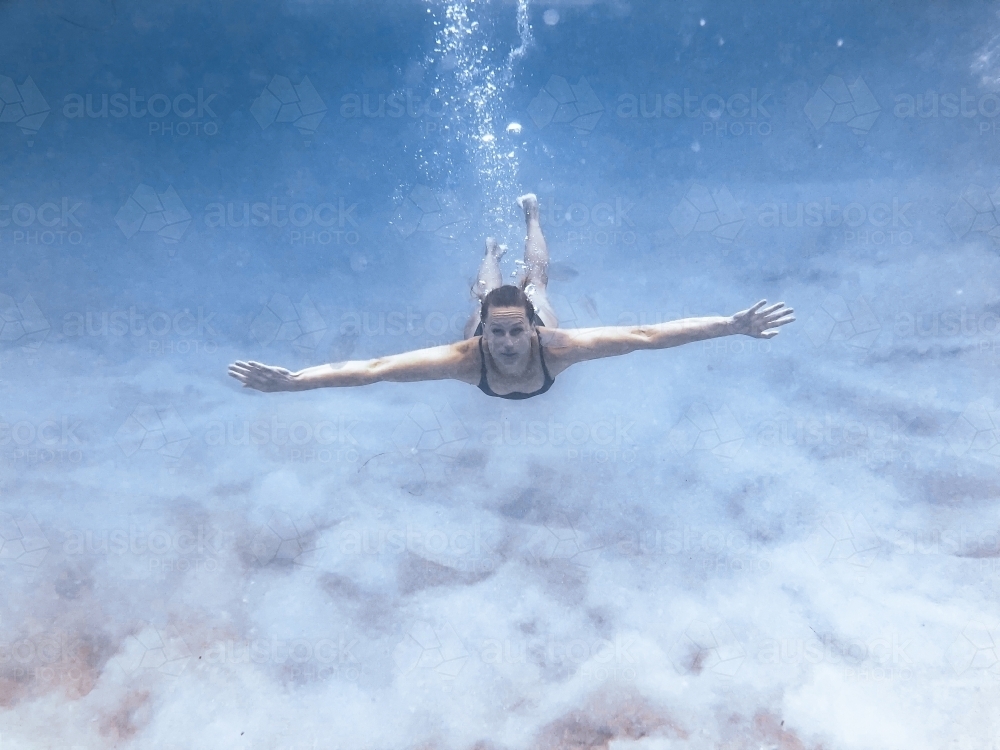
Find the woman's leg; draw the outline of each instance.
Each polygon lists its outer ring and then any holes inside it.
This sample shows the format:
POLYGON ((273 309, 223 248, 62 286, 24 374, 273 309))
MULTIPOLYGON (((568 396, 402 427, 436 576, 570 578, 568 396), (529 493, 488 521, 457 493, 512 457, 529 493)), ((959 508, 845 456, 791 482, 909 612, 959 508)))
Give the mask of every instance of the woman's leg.
POLYGON ((547 297, 546 291, 548 278, 547 273, 549 258, 547 246, 540 226, 538 202, 535 194, 527 194, 518 198, 518 204, 524 209, 527 233, 525 243, 524 257, 526 281, 525 292, 545 326, 553 328, 558 326, 558 319, 547 297))
POLYGON ((480 314, 482 299, 492 290, 502 285, 502 273, 499 262, 506 251, 506 246, 499 245, 494 238, 490 237, 486 239, 486 249, 485 254, 480 264, 476 283, 472 288, 472 294, 477 300, 473 311, 465 326, 464 333, 464 339, 472 338, 480 320, 480 314))

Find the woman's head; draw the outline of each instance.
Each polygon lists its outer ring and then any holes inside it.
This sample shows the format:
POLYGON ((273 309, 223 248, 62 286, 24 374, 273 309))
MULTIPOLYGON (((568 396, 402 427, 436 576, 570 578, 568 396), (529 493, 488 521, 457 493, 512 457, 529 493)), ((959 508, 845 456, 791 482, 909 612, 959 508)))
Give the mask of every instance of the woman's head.
POLYGON ((515 374, 524 370, 530 364, 531 344, 534 333, 533 321, 535 312, 532 304, 521 288, 510 285, 506 285, 497 288, 487 294, 482 303, 481 314, 483 329, 483 337, 498 368, 510 374, 515 374))
POLYGON ((504 285, 494 289, 485 296, 481 306, 481 319, 485 327, 490 308, 496 307, 511 308, 522 308, 525 312, 526 318, 530 323, 533 319, 535 313, 533 305, 520 286, 504 285))

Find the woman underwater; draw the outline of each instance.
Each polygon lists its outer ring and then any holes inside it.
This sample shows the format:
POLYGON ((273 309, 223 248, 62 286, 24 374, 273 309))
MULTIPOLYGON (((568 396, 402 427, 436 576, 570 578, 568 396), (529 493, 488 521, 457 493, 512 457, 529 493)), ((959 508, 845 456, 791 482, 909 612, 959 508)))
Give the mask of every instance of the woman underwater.
POLYGON ((626 354, 637 350, 662 349, 706 339, 738 334, 767 339, 779 334, 778 327, 794 321, 793 310, 780 302, 765 308, 766 299, 732 316, 687 318, 658 324, 561 329, 546 294, 549 255, 539 222, 538 202, 534 193, 517 198, 524 211, 527 229, 524 254, 524 272, 518 286, 503 285, 499 261, 506 249, 489 237, 473 291, 479 301, 465 328, 464 341, 370 359, 310 367, 296 372, 255 362, 238 361, 229 367, 229 374, 247 387, 266 392, 308 390, 313 388, 359 386, 385 381, 396 382, 454 379, 478 386, 486 395, 510 399, 530 398, 548 392, 556 376, 575 363, 626 354))

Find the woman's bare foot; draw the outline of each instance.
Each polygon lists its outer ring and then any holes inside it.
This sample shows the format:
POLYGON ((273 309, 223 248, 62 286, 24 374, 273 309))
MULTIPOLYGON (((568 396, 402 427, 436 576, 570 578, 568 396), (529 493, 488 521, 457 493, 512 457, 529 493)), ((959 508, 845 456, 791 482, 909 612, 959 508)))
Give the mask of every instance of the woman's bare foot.
POLYGON ((487 237, 485 243, 485 253, 479 269, 477 280, 471 288, 472 297, 482 300, 490 290, 503 284, 500 260, 507 251, 507 246, 500 244, 492 237, 487 237))
POLYGON ((495 258, 498 262, 508 250, 507 245, 498 244, 494 237, 486 237, 486 255, 495 258))
POLYGON ((536 195, 532 193, 528 193, 517 198, 518 205, 524 210, 526 223, 530 223, 533 221, 538 221, 539 215, 538 201, 536 195))

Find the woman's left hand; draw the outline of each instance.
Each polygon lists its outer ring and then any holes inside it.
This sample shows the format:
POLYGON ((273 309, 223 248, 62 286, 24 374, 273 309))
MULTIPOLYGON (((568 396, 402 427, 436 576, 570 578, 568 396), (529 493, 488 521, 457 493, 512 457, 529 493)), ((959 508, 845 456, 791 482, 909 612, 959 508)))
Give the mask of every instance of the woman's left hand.
POLYGON ((783 301, 765 308, 766 300, 761 300, 752 307, 732 315, 729 325, 729 332, 733 334, 743 334, 754 337, 767 339, 772 338, 778 334, 777 327, 794 321, 793 309, 785 307, 783 301))

